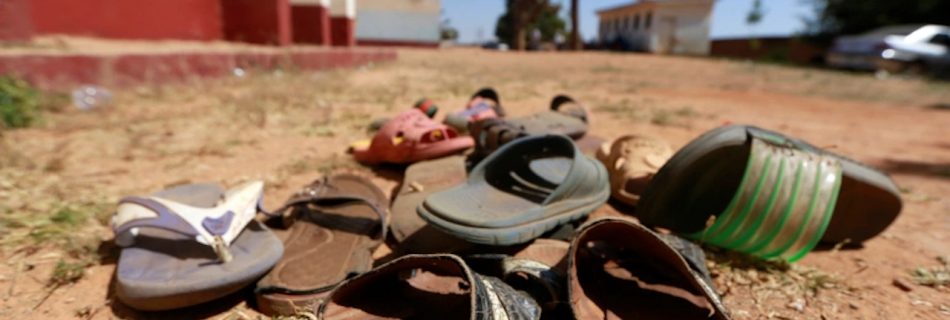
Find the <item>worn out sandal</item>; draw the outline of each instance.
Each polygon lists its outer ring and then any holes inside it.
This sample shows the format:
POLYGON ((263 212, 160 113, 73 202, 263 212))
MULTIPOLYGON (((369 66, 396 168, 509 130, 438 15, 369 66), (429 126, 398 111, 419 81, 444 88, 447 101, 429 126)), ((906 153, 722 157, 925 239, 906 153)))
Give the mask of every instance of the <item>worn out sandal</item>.
POLYGON ((666 228, 705 243, 769 259, 798 260, 816 246, 819 241, 860 243, 880 233, 896 219, 902 206, 897 185, 885 174, 867 166, 778 133, 750 126, 732 125, 710 131, 691 142, 675 154, 656 174, 640 199, 637 213, 644 224, 666 228))
POLYGON ((144 197, 127 197, 120 200, 112 225, 116 235, 116 243, 122 248, 117 264, 115 281, 117 300, 135 309, 150 311, 175 309, 207 302, 233 293, 257 280, 273 266, 282 255, 283 247, 279 239, 263 225, 254 220, 262 197, 263 183, 253 182, 238 186, 226 192, 215 184, 194 184, 178 186, 144 197))
POLYGON ((382 242, 385 237, 388 224, 388 202, 382 191, 366 178, 349 174, 337 174, 315 181, 291 197, 275 214, 283 215, 288 234, 285 241, 285 254, 272 271, 257 283, 256 293, 259 308, 265 313, 272 315, 291 315, 319 304, 322 298, 339 283, 354 275, 370 270, 373 262, 372 253, 382 242))

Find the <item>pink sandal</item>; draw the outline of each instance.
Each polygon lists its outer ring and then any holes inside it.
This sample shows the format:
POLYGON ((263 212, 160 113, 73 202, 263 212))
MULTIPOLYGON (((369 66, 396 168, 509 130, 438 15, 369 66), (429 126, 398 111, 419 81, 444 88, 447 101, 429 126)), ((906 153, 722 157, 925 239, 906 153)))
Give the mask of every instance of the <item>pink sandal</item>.
POLYGON ((472 147, 475 143, 470 136, 459 136, 458 131, 433 121, 420 110, 414 108, 400 114, 386 123, 371 140, 357 141, 351 145, 351 151, 357 161, 366 164, 390 163, 401 164, 407 164, 430 159, 438 158, 459 152, 472 147))

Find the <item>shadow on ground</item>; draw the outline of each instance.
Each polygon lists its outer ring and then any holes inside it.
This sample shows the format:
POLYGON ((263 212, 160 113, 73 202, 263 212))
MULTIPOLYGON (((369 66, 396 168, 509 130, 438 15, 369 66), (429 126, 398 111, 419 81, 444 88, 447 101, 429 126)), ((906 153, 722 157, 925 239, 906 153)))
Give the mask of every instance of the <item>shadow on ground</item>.
POLYGON ((881 166, 881 169, 892 174, 902 174, 913 175, 946 179, 950 179, 950 163, 931 163, 919 161, 898 160, 894 159, 886 159, 881 166))

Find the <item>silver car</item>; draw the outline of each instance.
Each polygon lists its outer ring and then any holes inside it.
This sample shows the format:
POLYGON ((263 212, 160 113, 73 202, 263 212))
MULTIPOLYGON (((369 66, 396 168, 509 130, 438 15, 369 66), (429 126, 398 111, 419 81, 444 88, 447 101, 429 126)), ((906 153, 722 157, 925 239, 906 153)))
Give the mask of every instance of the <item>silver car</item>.
POLYGON ((893 73, 900 72, 915 74, 929 74, 937 76, 950 76, 950 27, 939 25, 926 25, 905 36, 889 36, 884 39, 887 48, 881 52, 881 56, 877 63, 877 68, 893 73))
POLYGON ((826 56, 826 60, 829 66, 837 68, 858 70, 873 71, 878 70, 878 61, 885 50, 889 48, 885 41, 888 36, 900 36, 907 35, 921 27, 921 25, 899 25, 879 28, 859 35, 842 36, 835 39, 833 46, 830 48, 826 56))

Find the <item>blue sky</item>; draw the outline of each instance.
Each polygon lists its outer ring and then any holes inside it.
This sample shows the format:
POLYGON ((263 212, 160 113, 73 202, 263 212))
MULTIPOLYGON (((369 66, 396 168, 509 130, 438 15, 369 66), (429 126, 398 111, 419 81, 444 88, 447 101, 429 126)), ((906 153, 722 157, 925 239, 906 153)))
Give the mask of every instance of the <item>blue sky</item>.
MULTIPOLYGON (((752 28, 745 23, 746 14, 752 6, 753 0, 717 0, 714 7, 710 34, 712 38, 721 38, 740 37, 752 35, 788 35, 804 30, 804 18, 813 16, 813 9, 803 0, 762 0, 765 13, 761 23, 752 28)), ((459 41, 465 43, 494 39, 494 24, 504 10, 505 0, 442 0, 443 19, 449 19, 451 25, 459 30, 460 36, 459 41)), ((580 0, 579 4, 580 8, 581 32, 584 39, 596 38, 597 24, 596 11, 633 2, 633 0, 580 0)), ((563 3, 565 14, 570 0, 551 0, 563 3)))

